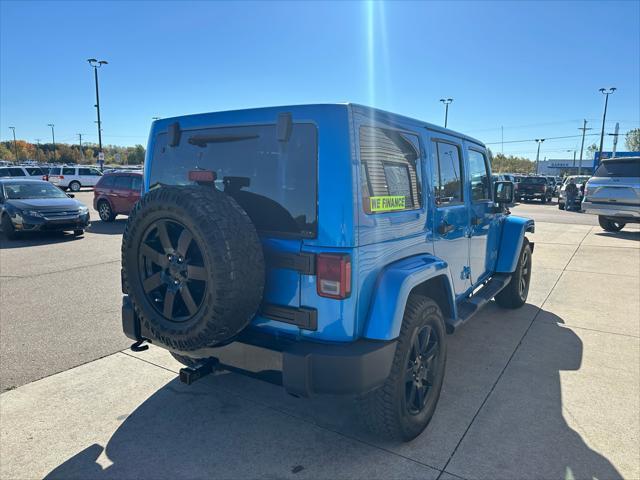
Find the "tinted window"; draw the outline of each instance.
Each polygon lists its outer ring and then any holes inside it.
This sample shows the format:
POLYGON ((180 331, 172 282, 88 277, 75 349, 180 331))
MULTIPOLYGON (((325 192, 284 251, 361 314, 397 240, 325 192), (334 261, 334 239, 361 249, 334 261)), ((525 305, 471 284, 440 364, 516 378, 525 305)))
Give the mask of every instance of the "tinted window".
POLYGON ((63 168, 62 171, 62 175, 76 175, 76 169, 74 168, 63 168))
POLYGON ((469 150, 469 174, 471 186, 471 196, 473 201, 491 200, 491 183, 488 171, 485 154, 474 150, 469 150))
POLYGON ((611 160, 602 162, 595 172, 594 176, 599 177, 640 177, 640 159, 638 160, 629 160, 611 161, 611 160))
POLYGON ((92 168, 90 169, 89 170, 89 175, 94 176, 101 176, 102 174, 99 170, 92 168))
POLYGON ((9 168, 10 176, 16 177, 19 176, 26 176, 22 168, 9 168))
POLYGON ((60 175, 60 168, 51 168, 49 174, 52 175, 60 175))
POLYGON ((129 176, 116 176, 115 179, 114 188, 117 189, 131 189, 131 177, 129 176))
POLYGON ((432 142, 432 156, 433 172, 432 185, 434 192, 435 200, 437 204, 459 203, 463 201, 462 180, 461 174, 462 170, 461 165, 460 151, 458 147, 449 143, 439 142, 432 142))
POLYGON ((106 175, 99 181, 98 186, 108 188, 113 187, 114 183, 115 177, 111 175, 106 175))
POLYGON ((546 184, 547 180, 543 177, 525 177, 522 181, 521 183, 528 184, 535 184, 539 185, 542 184, 546 184))
POLYGON ((366 212, 371 213, 389 211, 410 210, 420 208, 422 204, 420 187, 421 183, 418 165, 419 151, 419 142, 417 136, 391 130, 374 127, 360 127, 360 155, 363 168, 363 204, 366 212))
POLYGON ((133 176, 132 179, 132 184, 131 189, 135 191, 141 191, 142 189, 142 177, 138 176, 133 176))
POLYGON ((44 175, 44 172, 38 167, 27 167, 26 169, 29 175, 40 175, 38 176, 44 175))
POLYGON ((86 176, 91 175, 91 170, 88 168, 79 168, 78 170, 78 174, 86 176))
POLYGON ((7 177, 11 176, 11 174, 8 168, 0 168, 0 177, 7 177))
POLYGON ((150 185, 184 185, 194 183, 188 180, 189 171, 197 169, 211 170, 217 174, 216 187, 232 196, 245 210, 259 231, 298 236, 312 237, 316 235, 317 171, 317 128, 310 124, 294 123, 288 142, 278 141, 275 125, 258 125, 182 131, 179 146, 170 147, 167 132, 158 134, 151 164, 150 185))

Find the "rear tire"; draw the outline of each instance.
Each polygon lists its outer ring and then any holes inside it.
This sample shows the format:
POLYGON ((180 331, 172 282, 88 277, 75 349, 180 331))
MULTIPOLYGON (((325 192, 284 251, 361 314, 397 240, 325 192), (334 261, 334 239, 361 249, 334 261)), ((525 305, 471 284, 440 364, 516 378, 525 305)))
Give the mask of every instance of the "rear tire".
POLYGON ((77 181, 72 181, 69 185, 69 189, 73 192, 79 192, 81 187, 81 184, 77 181))
POLYGON ((558 208, 561 210, 565 210, 565 204, 563 203, 558 203, 558 208))
POLYGON ((77 229, 73 231, 74 236, 76 236, 76 237, 84 235, 84 230, 82 229, 77 229))
POLYGON ((9 240, 14 240, 18 237, 12 222, 8 214, 3 214, 1 221, 2 231, 5 237, 9 240))
POLYGON ((116 216, 113 211, 108 201, 104 200, 100 200, 97 206, 100 219, 104 222, 112 222, 116 216))
POLYGON ((420 295, 411 295, 407 301, 401 330, 390 374, 384 384, 376 389, 359 397, 357 401, 362 420, 369 429, 379 435, 392 439, 408 441, 416 437, 424 431, 434 414, 441 390, 445 372, 446 358, 446 333, 444 321, 440 308, 434 300, 420 295))
POLYGON ((525 304, 527 299, 530 283, 532 260, 532 253, 528 239, 525 238, 523 244, 516 269, 511 275, 511 280, 505 288, 495 296, 495 300, 498 305, 503 308, 514 309, 518 308, 525 304))
POLYGON ((600 225, 605 231, 612 232, 617 232, 623 229, 626 224, 621 222, 616 222, 606 217, 598 216, 598 220, 600 225))

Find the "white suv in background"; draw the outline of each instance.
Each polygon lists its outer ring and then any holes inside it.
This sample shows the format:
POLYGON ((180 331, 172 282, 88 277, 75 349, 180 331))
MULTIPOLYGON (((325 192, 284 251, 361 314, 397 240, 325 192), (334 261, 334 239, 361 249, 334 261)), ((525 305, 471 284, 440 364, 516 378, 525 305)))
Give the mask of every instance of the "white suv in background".
POLYGON ((35 179, 46 180, 46 174, 40 167, 36 166, 9 166, 7 167, 0 167, 0 177, 11 177, 35 179))
POLYGON ((94 187, 100 179, 102 174, 98 169, 86 166, 64 166, 60 167, 54 167, 49 170, 49 181, 60 188, 65 189, 69 189, 75 192, 79 191, 81 187, 94 187))

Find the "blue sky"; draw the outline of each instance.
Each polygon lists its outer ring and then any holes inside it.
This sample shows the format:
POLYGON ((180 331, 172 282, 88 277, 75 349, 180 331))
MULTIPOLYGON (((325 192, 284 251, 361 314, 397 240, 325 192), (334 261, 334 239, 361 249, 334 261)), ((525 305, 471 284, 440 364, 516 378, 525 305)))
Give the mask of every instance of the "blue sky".
MULTIPOLYGON (((74 142, 80 132, 87 141, 96 141, 93 75, 85 59, 93 57, 110 61, 100 72, 103 142, 122 145, 145 144, 152 117, 272 105, 347 101, 368 104, 442 125, 445 112, 438 99, 453 96, 448 126, 490 143, 494 152, 501 152, 501 125, 507 140, 578 135, 583 117, 599 133, 604 99, 597 89, 614 85, 619 90, 610 98, 607 131, 620 121, 622 131, 640 127, 640 2, 518 2, 388 2, 384 3, 238 2, 0 2, 0 7, 0 139, 7 140, 14 125, 19 139, 50 141, 49 123, 56 123, 56 141, 74 142)), ((579 137, 543 143, 541 157, 568 158, 573 154, 564 150, 579 148, 579 137)), ((504 144, 504 152, 535 158, 535 142, 504 144)), ((606 137, 605 149, 611 146, 611 137, 606 137)))

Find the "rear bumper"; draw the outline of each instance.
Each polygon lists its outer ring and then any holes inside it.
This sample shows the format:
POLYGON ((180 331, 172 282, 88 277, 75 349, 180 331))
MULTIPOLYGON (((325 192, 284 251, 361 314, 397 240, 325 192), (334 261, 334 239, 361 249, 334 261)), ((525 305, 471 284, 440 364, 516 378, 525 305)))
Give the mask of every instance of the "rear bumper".
POLYGON ((597 204, 587 201, 582 201, 582 208, 586 213, 596 215, 612 218, 629 219, 629 221, 640 221, 640 207, 631 205, 601 204, 597 204))
MULTIPOLYGON (((308 397, 318 394, 359 394, 367 392, 383 384, 389 375, 395 354, 397 340, 383 341, 360 340, 344 344, 332 343, 331 344, 280 338, 247 329, 232 345, 177 353, 195 358, 216 357, 222 365, 231 367, 235 370, 250 372, 256 370, 243 363, 253 361, 265 351, 278 359, 277 364, 281 372, 282 384, 287 392, 299 396, 308 397), (237 352, 245 347, 246 352, 237 352)), ((123 295, 122 320, 124 334, 133 340, 147 339, 152 344, 154 339, 149 339, 136 316, 127 295, 123 295)), ((264 366, 274 363, 263 362, 264 366)))

